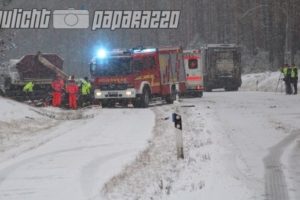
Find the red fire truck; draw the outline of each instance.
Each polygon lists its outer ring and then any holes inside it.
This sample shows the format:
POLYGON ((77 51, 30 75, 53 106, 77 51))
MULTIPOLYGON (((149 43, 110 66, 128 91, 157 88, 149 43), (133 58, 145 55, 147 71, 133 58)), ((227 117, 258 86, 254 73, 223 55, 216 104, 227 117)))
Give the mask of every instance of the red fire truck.
POLYGON ((168 103, 172 103, 176 99, 176 95, 185 91, 185 72, 183 62, 182 48, 141 48, 143 47, 126 50, 113 50, 107 53, 103 50, 99 51, 98 56, 93 59, 90 65, 90 70, 94 85, 94 96, 96 100, 100 100, 103 107, 111 107, 118 103, 125 105, 132 103, 136 107, 147 107, 152 98, 160 97, 168 103))

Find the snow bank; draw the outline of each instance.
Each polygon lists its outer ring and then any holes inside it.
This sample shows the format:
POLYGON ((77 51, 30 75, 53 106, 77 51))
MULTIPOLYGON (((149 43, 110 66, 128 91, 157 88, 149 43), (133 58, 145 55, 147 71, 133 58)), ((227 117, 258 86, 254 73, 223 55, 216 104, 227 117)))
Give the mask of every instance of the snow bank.
POLYGON ((26 151, 32 147, 31 143, 34 141, 39 144, 40 142, 33 140, 37 135, 41 134, 40 131, 54 126, 58 124, 58 122, 50 119, 48 117, 44 117, 33 111, 33 108, 25 104, 17 102, 7 99, 0 97, 0 153, 0 162, 19 154, 20 153, 26 151))
MULTIPOLYGON (((62 122, 57 125, 39 131, 39 134, 31 138, 30 144, 31 148, 24 152, 15 155, 15 159, 8 159, 4 162, 1 162, 2 158, 6 156, 6 152, 0 154, 0 199, 20 199, 24 200, 57 199, 102 199, 100 191, 104 184, 108 181, 115 175, 121 173, 125 165, 134 161, 135 157, 148 146, 148 141, 151 137, 154 124, 154 114, 151 110, 145 109, 101 109, 94 108, 87 110, 82 109, 71 112, 79 112, 93 114, 93 117, 89 119, 71 120, 54 120, 62 122)), ((61 114, 69 113, 69 111, 51 108, 45 109, 36 109, 42 112, 48 111, 58 115, 60 110, 61 114)))
POLYGON ((39 115, 32 111, 28 105, 11 100, 0 97, 0 122, 9 122, 13 120, 19 120, 31 118, 40 117, 39 115))
MULTIPOLYGON (((273 92, 284 92, 285 88, 284 86, 284 82, 282 81, 283 75, 279 72, 263 72, 265 73, 247 74, 243 75, 242 78, 242 85, 240 89, 246 91, 254 91, 273 92)), ((298 90, 299 92, 299 88, 298 86, 298 90)), ((298 84, 299 86, 299 81, 298 84)))

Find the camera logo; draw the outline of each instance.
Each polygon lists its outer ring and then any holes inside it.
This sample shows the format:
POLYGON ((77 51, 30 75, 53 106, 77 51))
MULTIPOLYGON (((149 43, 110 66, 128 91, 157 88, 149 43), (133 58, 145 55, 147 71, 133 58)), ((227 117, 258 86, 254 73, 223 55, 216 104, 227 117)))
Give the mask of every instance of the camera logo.
POLYGON ((57 10, 53 11, 53 27, 57 29, 85 29, 89 27, 89 11, 87 10, 79 10, 70 9, 66 10, 57 10))

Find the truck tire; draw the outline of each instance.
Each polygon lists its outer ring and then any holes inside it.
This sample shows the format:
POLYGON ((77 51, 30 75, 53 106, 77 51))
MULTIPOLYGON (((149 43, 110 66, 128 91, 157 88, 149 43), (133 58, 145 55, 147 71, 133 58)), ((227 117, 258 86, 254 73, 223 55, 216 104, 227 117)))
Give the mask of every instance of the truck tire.
POLYGON ((212 88, 208 87, 206 87, 205 90, 207 92, 212 92, 212 88))
POLYGON ((173 88, 170 90, 172 90, 170 95, 167 96, 166 99, 167 104, 173 104, 176 99, 176 88, 175 87, 171 87, 173 88))
POLYGON ((133 106, 136 108, 147 108, 149 106, 150 100, 150 91, 147 87, 143 89, 143 92, 141 96, 133 101, 133 106))
POLYGON ((203 97, 203 91, 199 92, 198 91, 196 95, 198 95, 196 96, 200 98, 203 97))
POLYGON ((144 88, 143 91, 143 93, 141 97, 141 104, 140 104, 142 108, 147 108, 149 106, 150 100, 150 92, 148 88, 144 88))
POLYGON ((167 95, 166 100, 167 104, 173 104, 174 103, 174 99, 170 96, 172 95, 168 96, 167 95))
POLYGON ((135 109, 136 108, 140 108, 141 107, 140 102, 140 100, 135 99, 132 103, 135 109))
POLYGON ((227 87, 226 86, 225 91, 238 91, 238 87, 227 87))

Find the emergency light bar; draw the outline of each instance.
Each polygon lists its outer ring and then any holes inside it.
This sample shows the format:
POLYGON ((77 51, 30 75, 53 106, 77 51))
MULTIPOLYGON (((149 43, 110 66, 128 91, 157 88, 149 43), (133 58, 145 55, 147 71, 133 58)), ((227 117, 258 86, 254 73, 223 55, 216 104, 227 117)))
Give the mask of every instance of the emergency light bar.
POLYGON ((148 53, 155 52, 158 50, 155 48, 146 48, 140 47, 142 48, 135 48, 133 49, 133 53, 148 53))
POLYGON ((100 49, 97 51, 96 58, 101 59, 105 59, 112 56, 114 57, 118 56, 117 57, 127 56, 132 53, 130 50, 126 49, 114 49, 110 51, 108 51, 105 49, 100 49))
POLYGON ((129 54, 130 52, 130 50, 126 49, 114 49, 109 53, 114 54, 120 54, 118 55, 125 54, 129 54))

